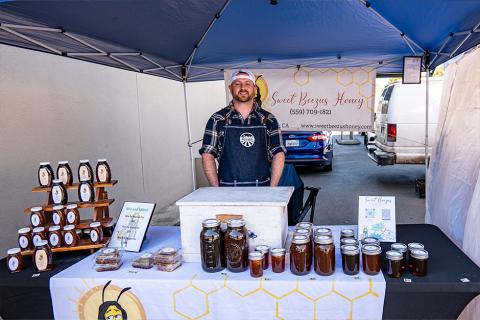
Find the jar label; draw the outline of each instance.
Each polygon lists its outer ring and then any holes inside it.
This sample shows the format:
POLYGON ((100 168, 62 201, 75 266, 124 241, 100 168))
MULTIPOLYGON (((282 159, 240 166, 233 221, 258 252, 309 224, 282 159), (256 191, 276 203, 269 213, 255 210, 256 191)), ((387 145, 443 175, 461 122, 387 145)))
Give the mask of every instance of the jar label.
POLYGON ((49 173, 47 169, 43 168, 42 167, 39 171, 39 176, 40 184, 43 186, 48 186, 49 184, 49 173))
POLYGON ((19 246, 23 249, 27 248, 29 243, 28 238, 25 236, 20 236, 19 239, 19 246))
POLYGON ((57 204, 61 204, 63 200, 63 193, 60 187, 58 186, 54 186, 52 189, 52 199, 53 203, 57 204))
POLYGON ((13 271, 17 270, 19 266, 19 261, 17 257, 11 257, 8 261, 8 265, 10 270, 13 271))
POLYGON ((82 165, 80 168, 80 180, 90 180, 91 178, 90 173, 87 167, 88 166, 82 165))
POLYGON ((70 210, 67 214, 67 222, 68 220, 69 224, 73 224, 75 222, 76 216, 75 212, 71 211, 70 210))
POLYGON ((59 238, 57 234, 51 234, 50 237, 50 244, 53 246, 57 246, 59 243, 59 238))
POLYGON ((68 182, 68 173, 66 168, 62 167, 58 169, 58 177, 62 182, 63 184, 67 184, 68 182))
POLYGON ((37 246, 42 239, 39 235, 34 235, 33 238, 33 242, 34 246, 37 246))
POLYGON ((234 243, 230 243, 227 247, 226 253, 227 251, 227 257, 231 264, 234 265, 241 264, 242 260, 242 256, 243 252, 242 248, 237 244, 234 243))
POLYGON ((40 225, 40 219, 38 215, 39 214, 32 214, 31 217, 31 222, 32 226, 36 227, 40 225))
POLYGON ((73 238, 72 234, 68 232, 69 233, 65 233, 64 239, 65 237, 65 243, 69 245, 71 245, 73 242, 73 238))
POLYGON ((98 241, 98 232, 95 230, 91 230, 90 233, 90 238, 92 242, 94 242, 98 241))
POLYGON ((35 263, 37 270, 42 271, 47 269, 48 263, 48 257, 46 251, 42 249, 43 250, 37 250, 35 253, 35 263))
POLYGON ((91 193, 91 191, 88 185, 87 184, 83 184, 81 188, 81 200, 85 202, 86 201, 90 201, 91 193))
POLYGON ((104 165, 99 165, 98 168, 98 178, 99 182, 106 182, 107 180, 107 173, 106 166, 104 165))
POLYGON ((59 225, 60 223, 60 218, 59 214, 55 212, 53 215, 53 220, 54 224, 59 225))

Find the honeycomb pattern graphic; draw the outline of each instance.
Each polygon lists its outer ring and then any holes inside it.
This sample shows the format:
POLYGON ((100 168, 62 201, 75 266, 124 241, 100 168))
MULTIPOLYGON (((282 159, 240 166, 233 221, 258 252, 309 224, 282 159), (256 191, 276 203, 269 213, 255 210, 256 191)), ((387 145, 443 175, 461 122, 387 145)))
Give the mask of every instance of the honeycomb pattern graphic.
MULTIPOLYGON (((353 319, 353 312, 354 308, 361 308, 362 303, 357 302, 367 299, 377 299, 381 296, 373 290, 373 281, 368 278, 368 288, 363 288, 362 291, 354 292, 349 291, 348 285, 341 289, 333 278, 328 286, 309 286, 309 291, 301 286, 307 281, 302 281, 296 280, 294 285, 287 282, 280 288, 276 287, 275 293, 270 284, 273 282, 267 277, 258 278, 258 281, 249 281, 250 287, 241 291, 228 281, 228 274, 223 273, 223 285, 211 290, 201 288, 198 284, 194 282, 197 275, 193 276, 186 286, 173 292, 173 308, 175 313, 185 319, 194 320, 201 319, 210 314, 210 307, 211 299, 213 295, 225 294, 229 293, 234 297, 251 301, 244 301, 242 305, 247 305, 254 300, 257 295, 266 295, 272 299, 272 315, 275 319, 284 320, 289 318, 320 319, 323 310, 317 305, 319 301, 328 301, 333 303, 324 303, 323 307, 343 305, 347 307, 334 311, 346 319, 353 319), (301 310, 289 308, 284 305, 289 302, 296 301, 304 306, 301 310), (316 292, 312 292, 312 287, 320 291, 316 292), (192 308, 192 303, 196 304, 196 308, 192 308)), ((204 281, 205 285, 208 286, 208 281, 204 281)), ((316 278, 311 278, 308 280, 316 280, 316 278)))

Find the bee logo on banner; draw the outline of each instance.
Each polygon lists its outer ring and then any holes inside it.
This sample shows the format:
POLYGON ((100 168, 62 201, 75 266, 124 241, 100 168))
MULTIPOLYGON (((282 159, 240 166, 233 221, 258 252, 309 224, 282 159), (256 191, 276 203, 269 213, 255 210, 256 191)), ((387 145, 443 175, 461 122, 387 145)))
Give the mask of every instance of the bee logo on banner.
MULTIPOLYGON (((291 68, 289 69, 257 69, 249 70, 254 73, 256 81, 256 94, 254 99, 258 105, 275 115, 280 125, 283 130, 300 131, 332 130, 341 131, 370 131, 373 127, 373 116, 374 94, 376 72, 374 68, 331 68, 327 69, 307 68, 291 68)), ((225 79, 229 79, 233 70, 226 70, 224 75, 225 79)), ((232 99, 226 82, 227 103, 232 99)))

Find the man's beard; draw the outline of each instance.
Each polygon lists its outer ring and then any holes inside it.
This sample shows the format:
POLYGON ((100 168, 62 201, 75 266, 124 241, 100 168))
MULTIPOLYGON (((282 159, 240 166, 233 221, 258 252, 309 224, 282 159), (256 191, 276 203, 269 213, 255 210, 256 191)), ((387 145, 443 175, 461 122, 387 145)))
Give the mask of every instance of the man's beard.
POLYGON ((241 102, 247 102, 253 100, 254 96, 255 96, 255 92, 251 92, 253 93, 250 95, 248 95, 248 91, 246 95, 245 94, 239 95, 241 94, 236 94, 232 93, 233 100, 241 102))

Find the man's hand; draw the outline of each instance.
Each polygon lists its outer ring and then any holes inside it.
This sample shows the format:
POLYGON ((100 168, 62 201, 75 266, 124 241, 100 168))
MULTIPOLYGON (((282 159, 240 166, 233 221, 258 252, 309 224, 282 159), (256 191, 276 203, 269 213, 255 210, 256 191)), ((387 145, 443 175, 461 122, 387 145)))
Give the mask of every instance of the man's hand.
POLYGON ((202 163, 204 172, 208 180, 210 185, 214 187, 218 187, 219 185, 218 177, 217 173, 217 169, 214 156, 211 154, 207 153, 203 153, 202 156, 202 163))
POLYGON ((285 154, 283 152, 279 152, 274 155, 274 156, 272 160, 271 169, 271 179, 270 186, 274 187, 278 185, 280 179, 283 171, 285 158, 285 154))

